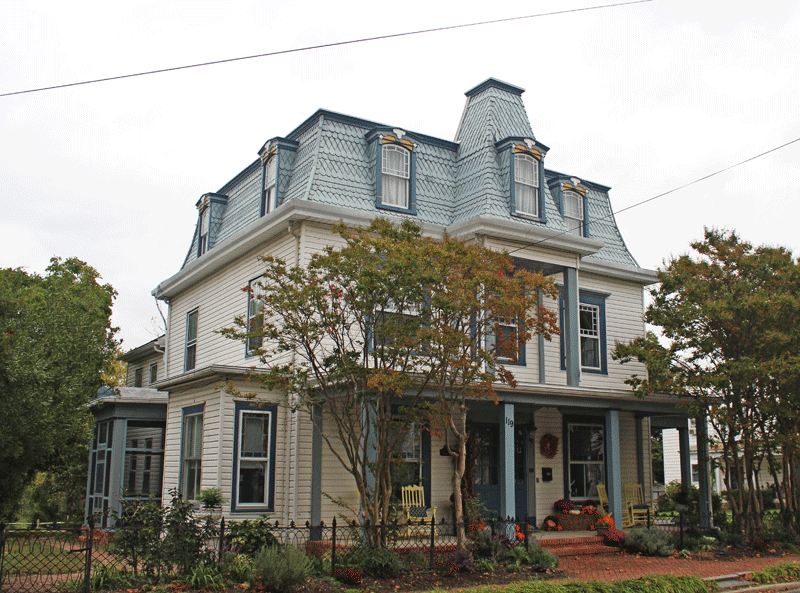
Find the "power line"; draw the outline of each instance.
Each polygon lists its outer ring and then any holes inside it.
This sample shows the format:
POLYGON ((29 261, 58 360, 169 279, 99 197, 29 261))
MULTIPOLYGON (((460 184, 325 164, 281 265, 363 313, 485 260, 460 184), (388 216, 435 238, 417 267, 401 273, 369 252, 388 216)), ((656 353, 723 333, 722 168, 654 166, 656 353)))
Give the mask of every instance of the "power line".
POLYGON ((209 66, 253 59, 349 45, 360 43, 439 32, 541 17, 573 13, 645 3, 655 0, 632 0, 625 2, 564 10, 530 15, 505 18, 405 32, 316 45, 232 58, 134 73, 76 82, 62 84, 4 93, 0 93, 0 97, 5 97, 65 88, 123 79, 209 66))
MULTIPOLYGON (((752 161, 771 153, 777 151, 800 141, 800 137, 794 139, 755 155, 683 184, 615 211, 613 209, 610 214, 600 217, 597 220, 613 219, 616 215, 640 206, 708 179, 752 161)), ((530 245, 509 251, 509 254, 531 247, 545 243, 562 235, 569 234, 581 227, 575 227, 560 232, 552 236, 538 241, 530 245)))

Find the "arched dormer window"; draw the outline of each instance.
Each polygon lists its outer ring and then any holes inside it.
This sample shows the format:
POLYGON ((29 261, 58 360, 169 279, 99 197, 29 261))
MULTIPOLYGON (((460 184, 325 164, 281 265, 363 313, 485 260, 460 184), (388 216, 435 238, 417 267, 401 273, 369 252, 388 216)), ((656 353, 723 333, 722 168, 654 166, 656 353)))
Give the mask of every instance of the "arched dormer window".
POLYGON ((376 208, 414 215, 416 214, 416 191, 415 187, 416 157, 416 144, 406 137, 406 133, 399 129, 394 129, 389 133, 380 134, 377 130, 368 133, 368 142, 377 141, 377 149, 375 153, 376 163, 376 208))
POLYGON ((563 214, 565 227, 569 233, 579 236, 584 236, 584 198, 577 191, 571 190, 565 190, 563 193, 563 214))
POLYGON ((530 154, 526 153, 518 153, 514 155, 514 192, 516 212, 535 217, 539 217, 539 192, 540 188, 539 177, 539 161, 530 154))

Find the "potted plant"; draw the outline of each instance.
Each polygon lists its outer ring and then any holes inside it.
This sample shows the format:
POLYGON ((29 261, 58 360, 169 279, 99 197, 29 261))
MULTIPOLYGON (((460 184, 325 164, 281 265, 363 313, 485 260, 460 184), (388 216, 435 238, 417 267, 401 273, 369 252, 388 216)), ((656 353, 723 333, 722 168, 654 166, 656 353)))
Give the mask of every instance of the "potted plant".
POLYGON ((200 491, 198 499, 201 502, 202 508, 211 512, 217 511, 221 512, 221 508, 225 501, 222 492, 219 488, 209 488, 200 491))
POLYGON ((614 522, 613 518, 609 515, 599 518, 595 524, 595 529, 598 535, 603 535, 609 529, 614 527, 614 522))

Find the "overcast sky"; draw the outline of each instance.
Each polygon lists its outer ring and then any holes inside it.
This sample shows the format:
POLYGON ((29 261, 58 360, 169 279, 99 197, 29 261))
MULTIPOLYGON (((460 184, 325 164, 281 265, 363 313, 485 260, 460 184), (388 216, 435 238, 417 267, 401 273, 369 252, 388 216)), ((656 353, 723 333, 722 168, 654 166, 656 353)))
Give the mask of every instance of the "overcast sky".
MULTIPOLYGON (((320 107, 452 140, 469 89, 491 76, 521 87, 536 138, 550 147, 545 166, 611 187, 612 205, 617 211, 800 137, 800 3, 789 1, 739 1, 657 0, 638 4, 548 16, 269 57, 37 93, 0 97, 0 266, 43 272, 51 256, 77 256, 94 266, 119 292, 113 317, 127 350, 155 337, 152 319, 158 316, 150 290, 181 268, 197 218, 195 203, 203 193, 217 190, 253 160, 265 139, 286 135, 320 107)), ((137 2, 38 2, 5 0, 0 6, 0 93, 367 37, 601 5, 603 0, 521 1, 458 3, 406 0, 399 2, 137 2)), ((796 239, 799 214, 800 142, 616 216, 630 251, 643 267, 654 269, 667 257, 688 251, 688 242, 702 237, 703 225, 735 229, 750 242, 782 245, 800 252, 796 239)))

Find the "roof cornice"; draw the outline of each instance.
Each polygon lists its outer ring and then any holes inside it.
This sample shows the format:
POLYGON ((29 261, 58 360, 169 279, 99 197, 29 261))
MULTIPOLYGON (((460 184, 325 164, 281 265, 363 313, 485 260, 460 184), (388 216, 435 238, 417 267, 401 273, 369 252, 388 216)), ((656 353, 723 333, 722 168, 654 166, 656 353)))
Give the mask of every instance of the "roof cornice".
POLYGON ((478 216, 448 227, 447 231, 452 237, 462 238, 483 235, 503 239, 507 239, 527 244, 546 243, 544 247, 566 252, 583 257, 597 253, 603 245, 603 241, 587 238, 578 237, 565 232, 518 222, 478 216))
POLYGON ((589 256, 581 260, 580 267, 581 271, 589 272, 624 280, 630 281, 645 286, 653 284, 657 282, 657 273, 653 270, 622 264, 610 262, 594 257, 589 256))

